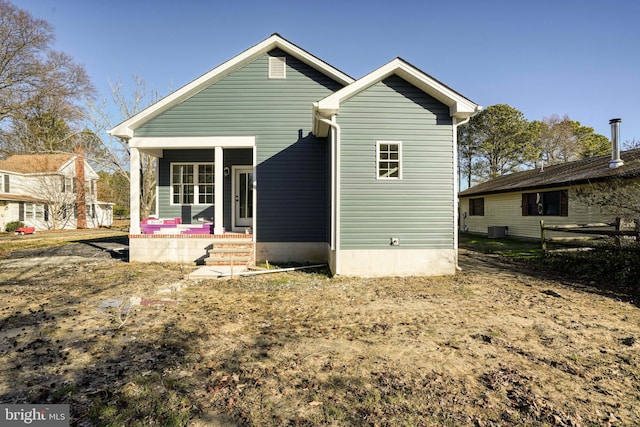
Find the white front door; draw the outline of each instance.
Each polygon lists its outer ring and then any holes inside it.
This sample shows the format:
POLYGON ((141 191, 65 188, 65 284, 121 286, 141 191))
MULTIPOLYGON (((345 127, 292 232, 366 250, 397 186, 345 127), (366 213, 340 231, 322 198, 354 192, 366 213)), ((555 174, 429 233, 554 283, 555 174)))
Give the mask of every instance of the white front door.
POLYGON ((233 228, 235 229, 251 227, 253 224, 253 169, 250 167, 233 167, 233 189, 234 211, 234 221, 233 228))

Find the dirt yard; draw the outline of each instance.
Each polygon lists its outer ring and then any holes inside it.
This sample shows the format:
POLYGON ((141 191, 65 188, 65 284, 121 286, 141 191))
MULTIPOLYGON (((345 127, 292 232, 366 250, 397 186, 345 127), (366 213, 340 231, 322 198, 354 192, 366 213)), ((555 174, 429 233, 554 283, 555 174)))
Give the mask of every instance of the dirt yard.
POLYGON ((542 425, 577 426, 640 425, 640 310, 636 304, 587 285, 560 281, 520 269, 498 258, 462 250, 462 271, 454 277, 362 279, 329 278, 323 271, 280 273, 231 280, 187 281, 191 267, 162 264, 129 264, 107 249, 119 246, 118 240, 106 244, 84 243, 12 253, 0 262, 0 403, 70 403, 73 425, 309 426, 542 425))

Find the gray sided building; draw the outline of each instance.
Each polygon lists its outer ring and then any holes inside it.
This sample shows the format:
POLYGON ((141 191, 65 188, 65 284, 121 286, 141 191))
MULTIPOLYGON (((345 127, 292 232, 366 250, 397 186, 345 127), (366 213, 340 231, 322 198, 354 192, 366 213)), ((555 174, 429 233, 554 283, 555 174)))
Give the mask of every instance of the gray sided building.
POLYGON ((136 261, 161 261, 189 262, 200 258, 208 240, 239 232, 252 237, 254 261, 327 262, 334 274, 361 276, 447 274, 455 272, 457 245, 456 220, 456 127, 467 120, 480 107, 403 60, 398 58, 356 81, 276 34, 228 61, 111 130, 110 134, 128 140, 132 153, 131 260, 136 261), (135 173, 140 152, 158 157, 157 218, 147 223, 173 218, 184 228, 186 224, 211 224, 211 235, 180 236, 168 230, 152 236, 145 235, 145 221, 137 221, 139 190, 135 173))

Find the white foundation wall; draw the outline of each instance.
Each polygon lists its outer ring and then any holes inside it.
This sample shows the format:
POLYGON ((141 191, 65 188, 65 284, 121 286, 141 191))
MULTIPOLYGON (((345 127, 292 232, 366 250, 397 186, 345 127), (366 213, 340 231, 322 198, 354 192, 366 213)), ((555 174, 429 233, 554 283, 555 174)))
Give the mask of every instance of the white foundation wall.
POLYGON ((190 236, 187 238, 167 238, 141 237, 138 235, 131 235, 129 242, 129 258, 131 262, 160 262, 183 263, 194 263, 207 257, 207 248, 212 246, 212 238, 195 238, 190 236))
POLYGON ((261 263, 266 261, 273 262, 315 263, 327 263, 327 243, 321 242, 258 242, 256 245, 256 263, 261 263))
POLYGON ((454 275, 456 270, 456 249, 419 249, 367 250, 339 250, 339 274, 343 276, 372 277, 397 276, 425 276, 454 275))

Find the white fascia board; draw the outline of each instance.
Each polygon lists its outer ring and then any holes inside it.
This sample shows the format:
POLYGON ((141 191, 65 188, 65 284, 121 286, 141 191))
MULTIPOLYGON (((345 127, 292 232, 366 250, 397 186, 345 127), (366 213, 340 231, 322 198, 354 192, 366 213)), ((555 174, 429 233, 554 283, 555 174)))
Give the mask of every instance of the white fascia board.
POLYGON ((220 136, 218 137, 138 137, 129 139, 129 146, 133 148, 144 149, 204 149, 213 148, 217 146, 225 148, 255 148, 255 136, 242 136, 230 137, 220 136))
MULTIPOLYGON (((64 175, 70 175, 75 176, 75 163, 78 156, 74 156, 60 167, 57 172, 64 175)), ((99 177, 98 175, 88 162, 84 160, 85 177, 93 179, 98 179, 99 177)))
POLYGON ((280 48, 305 63, 327 75, 345 86, 352 84, 355 80, 351 77, 335 68, 311 54, 288 41, 277 35, 270 37, 267 41, 275 38, 271 46, 261 52, 264 53, 277 47, 280 48))
MULTIPOLYGON (((63 170, 71 166, 73 166, 75 169, 75 164, 76 156, 74 155, 62 165, 58 168, 57 172, 63 172, 63 170)), ((55 171, 50 171, 53 172, 55 171)))
POLYGON ((251 62, 260 56, 274 49, 279 48, 345 85, 352 83, 354 79, 331 66, 279 36, 275 34, 265 40, 227 61, 169 95, 108 131, 110 135, 126 139, 133 138, 135 130, 152 118, 191 97, 202 90, 220 80, 232 72, 251 62))
POLYGON ((85 159, 84 165, 85 163, 85 178, 99 179, 99 176, 95 171, 89 164, 85 159))
POLYGON ((451 117, 468 117, 477 111, 478 106, 428 75, 397 57, 392 61, 372 72, 346 87, 321 100, 317 104, 317 111, 324 115, 330 112, 334 115, 339 109, 341 103, 376 83, 392 75, 397 75, 449 107, 451 117))

